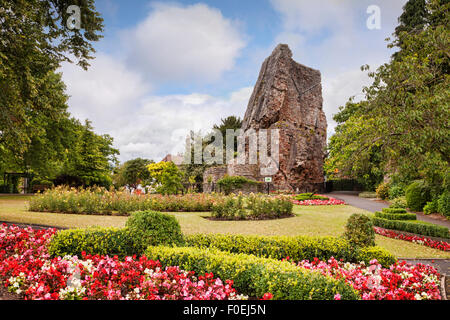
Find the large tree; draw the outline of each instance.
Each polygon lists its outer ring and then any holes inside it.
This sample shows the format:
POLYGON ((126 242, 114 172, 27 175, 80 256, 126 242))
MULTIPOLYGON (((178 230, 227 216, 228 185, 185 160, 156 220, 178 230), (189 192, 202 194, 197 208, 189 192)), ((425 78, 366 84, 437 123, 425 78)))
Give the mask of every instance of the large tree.
POLYGON ((63 118, 67 118, 67 98, 64 93, 64 85, 56 71, 62 61, 74 62, 86 69, 94 51, 92 43, 101 37, 99 33, 103 30, 102 19, 95 9, 93 0, 20 0, 14 1, 0 0, 0 150, 2 154, 9 151, 8 157, 17 157, 16 162, 20 162, 29 148, 35 146, 35 142, 41 139, 43 133, 49 125, 63 118), (71 24, 66 22, 71 18, 72 12, 67 10, 70 5, 76 5, 80 10, 80 28, 72 28, 71 24))
POLYGON ((450 138, 450 111, 449 107, 450 95, 450 82, 448 70, 450 55, 449 32, 449 3, 435 0, 430 2, 427 7, 430 16, 441 17, 418 33, 400 32, 395 43, 402 43, 402 53, 400 57, 379 67, 377 71, 368 73, 373 79, 373 84, 363 89, 367 98, 360 103, 358 108, 341 126, 333 138, 331 157, 328 161, 340 170, 350 172, 355 171, 366 163, 375 149, 382 153, 382 167, 389 175, 399 175, 410 178, 423 178, 433 185, 439 185, 449 171, 450 149, 448 142, 450 138))
POLYGON ((56 180, 60 183, 66 183, 73 181, 77 184, 85 186, 99 185, 107 187, 112 183, 111 173, 112 174, 113 166, 117 163, 116 155, 120 152, 112 146, 113 139, 108 135, 99 135, 94 132, 92 127, 90 121, 86 120, 84 125, 80 124, 78 120, 73 120, 74 124, 71 128, 71 136, 73 140, 70 150, 66 151, 67 155, 62 165, 62 167, 56 180))
POLYGON ((114 176, 114 180, 115 185, 119 187, 127 185, 131 188, 136 189, 138 185, 142 183, 146 183, 150 177, 150 174, 147 168, 148 165, 155 162, 152 160, 140 158, 136 158, 127 161, 117 168, 117 172, 114 176))
POLYGON ((337 124, 335 128, 335 134, 331 136, 328 146, 328 156, 325 162, 324 168, 327 176, 330 180, 347 178, 349 177, 355 180, 367 190, 375 190, 375 188, 383 179, 384 171, 382 163, 383 157, 379 146, 370 146, 365 155, 364 160, 355 162, 341 162, 342 159, 346 159, 347 154, 344 155, 346 140, 342 140, 342 134, 348 129, 347 121, 352 117, 359 113, 363 108, 362 104, 365 102, 356 103, 351 100, 344 106, 340 107, 340 111, 332 117, 337 124))

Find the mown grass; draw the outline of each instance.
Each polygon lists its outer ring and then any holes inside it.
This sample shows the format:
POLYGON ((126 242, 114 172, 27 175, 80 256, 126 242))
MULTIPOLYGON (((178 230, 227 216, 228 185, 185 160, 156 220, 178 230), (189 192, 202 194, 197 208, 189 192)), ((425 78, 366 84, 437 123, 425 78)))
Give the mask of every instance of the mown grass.
MULTIPOLYGON (((183 232, 187 234, 202 233, 222 233, 245 234, 274 235, 284 235, 293 236, 298 235, 321 236, 340 236, 344 231, 346 222, 349 216, 354 213, 372 214, 367 211, 350 206, 294 206, 295 217, 273 220, 251 221, 214 221, 203 218, 210 216, 210 212, 186 212, 168 213, 175 216, 179 222, 183 232)), ((122 216, 110 216, 67 214, 39 212, 27 212, 27 197, 21 196, 0 196, 0 221, 14 222, 18 223, 46 225, 69 228, 95 226, 107 226, 124 227, 128 217, 122 216)), ((376 235, 376 243, 388 250, 398 257, 405 258, 443 258, 450 259, 450 253, 441 251, 405 241, 392 239, 376 235)))

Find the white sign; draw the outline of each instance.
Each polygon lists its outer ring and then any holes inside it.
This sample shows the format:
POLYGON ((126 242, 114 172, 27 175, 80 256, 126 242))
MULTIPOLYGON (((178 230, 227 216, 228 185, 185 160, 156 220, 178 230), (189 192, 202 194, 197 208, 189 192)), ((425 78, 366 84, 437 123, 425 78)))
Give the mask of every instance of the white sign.
POLYGON ((272 177, 265 177, 265 180, 264 181, 268 183, 271 182, 272 182, 272 177))

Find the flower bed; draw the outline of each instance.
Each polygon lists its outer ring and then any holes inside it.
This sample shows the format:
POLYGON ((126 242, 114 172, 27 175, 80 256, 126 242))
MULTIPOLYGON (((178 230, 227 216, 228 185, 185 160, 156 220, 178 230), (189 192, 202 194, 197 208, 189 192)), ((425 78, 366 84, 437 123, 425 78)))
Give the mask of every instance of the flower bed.
POLYGON ((244 195, 240 193, 237 195, 224 196, 221 198, 216 200, 212 207, 211 218, 218 220, 253 220, 276 219, 294 216, 292 213, 293 205, 289 197, 280 195, 274 196, 270 196, 259 194, 254 194, 244 195))
MULTIPOLYGON (((359 292, 363 300, 440 300, 441 296, 439 288, 440 278, 440 274, 433 267, 421 264, 413 265, 403 262, 398 262, 389 268, 383 268, 375 259, 371 261, 369 267, 363 263, 359 264, 345 263, 332 258, 326 262, 316 259, 310 262, 306 260, 299 262, 298 267, 320 271, 322 274, 331 276, 337 279, 343 279, 355 289, 359 292)), ((336 294, 335 299, 340 301, 340 296, 336 294)))
POLYGON ((56 230, 52 229, 44 230, 23 229, 15 226, 9 227, 3 224, 0 229, 0 282, 11 291, 26 299, 43 299, 47 300, 62 299, 115 299, 186 300, 199 299, 203 300, 216 299, 241 299, 246 297, 237 295, 231 281, 222 282, 219 278, 215 279, 211 273, 196 277, 193 272, 186 272, 175 266, 161 267, 160 263, 150 260, 143 256, 139 258, 127 256, 124 261, 119 260, 117 256, 112 257, 97 255, 83 255, 80 259, 75 256, 56 257, 52 259, 49 254, 47 248, 49 242, 56 230))
POLYGON ((213 203, 220 200, 223 195, 217 194, 197 194, 175 195, 143 194, 133 194, 124 190, 107 190, 102 188, 77 189, 73 188, 56 187, 56 188, 47 190, 43 193, 36 196, 31 199, 29 205, 29 211, 36 211, 87 214, 100 214, 109 215, 114 214, 127 215, 134 211, 147 210, 151 210, 167 212, 202 212, 211 211, 213 203))
POLYGON ((316 194, 313 196, 317 196, 327 198, 327 200, 321 199, 313 199, 301 200, 301 201, 294 199, 292 201, 294 204, 299 205, 309 206, 314 205, 344 205, 345 201, 333 198, 332 197, 316 194))
POLYGON ((432 248, 444 251, 450 251, 450 243, 443 241, 437 241, 426 237, 407 235, 390 230, 378 227, 374 227, 375 233, 385 236, 390 238, 403 240, 408 241, 422 245, 432 248))

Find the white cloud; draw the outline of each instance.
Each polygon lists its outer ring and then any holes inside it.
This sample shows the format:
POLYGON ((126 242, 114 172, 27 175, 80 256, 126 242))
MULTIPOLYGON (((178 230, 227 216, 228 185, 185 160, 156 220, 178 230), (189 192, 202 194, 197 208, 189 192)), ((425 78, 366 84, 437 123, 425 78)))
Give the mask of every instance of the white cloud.
POLYGON ((113 131, 116 143, 121 151, 121 159, 127 159, 137 157, 145 157, 158 161, 168 153, 175 154, 184 150, 184 139, 190 130, 206 132, 222 118, 232 115, 243 116, 253 88, 243 88, 234 92, 228 97, 222 98, 196 93, 185 95, 152 96, 145 98, 140 106, 136 111, 121 119, 122 125, 113 131))
POLYGON ((215 97, 210 95, 197 93, 178 95, 174 94, 161 96, 149 94, 149 85, 144 82, 137 72, 127 69, 121 61, 110 56, 100 55, 92 62, 91 68, 87 72, 76 66, 65 64, 62 69, 64 81, 67 85, 67 93, 72 96, 69 100, 69 111, 79 119, 90 118, 97 133, 109 133, 114 139, 114 146, 121 151, 119 158, 122 162, 137 157, 149 158, 159 162, 167 153, 183 152, 184 138, 190 130, 201 130, 205 133, 223 118, 230 115, 243 116, 252 91, 251 87, 241 89, 231 93, 228 97, 215 97))
POLYGON ((135 107, 135 105, 142 96, 150 91, 151 87, 148 83, 146 83, 138 73, 128 70, 123 62, 110 56, 103 54, 98 54, 96 58, 91 62, 91 67, 86 71, 75 65, 66 63, 62 66, 63 79, 67 86, 67 91, 70 96, 69 103, 69 111, 76 117, 80 119, 88 118, 107 130, 108 124, 113 124, 114 120, 135 107))
POLYGON ((359 69, 355 71, 351 71, 343 72, 333 77, 322 77, 323 98, 324 102, 323 107, 327 117, 328 126, 327 131, 327 137, 329 138, 333 133, 336 124, 333 119, 333 115, 339 112, 339 107, 344 106, 350 97, 354 97, 354 101, 356 102, 364 98, 361 92, 362 87, 370 84, 370 79, 366 73, 362 73, 359 69))
POLYGON ((72 64, 64 64, 61 69, 64 81, 67 85, 67 93, 71 96, 69 100, 69 111, 79 120, 90 119, 96 132, 110 134, 114 139, 114 146, 122 152, 119 158, 122 162, 135 157, 142 157, 159 160, 168 153, 183 151, 183 137, 191 130, 208 130, 222 118, 231 115, 243 116, 251 93, 252 88, 243 88, 231 93, 226 97, 216 97, 201 93, 157 95, 152 93, 153 86, 164 81, 185 83, 191 81, 202 83, 218 80, 224 72, 231 69, 245 43, 237 22, 224 18, 220 11, 203 4, 184 6, 173 4, 155 3, 146 19, 133 28, 121 33, 122 40, 114 51, 121 54, 121 58, 103 53, 98 53, 87 72, 72 64))
POLYGON ((173 4, 156 3, 152 5, 152 9, 146 19, 134 28, 123 33, 122 40, 129 48, 128 62, 139 70, 145 73, 150 79, 160 81, 183 81, 208 82, 218 80, 223 73, 231 69, 240 51, 245 45, 244 38, 237 22, 224 18, 220 11, 203 4, 184 6, 173 4))

